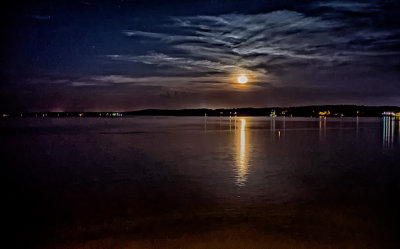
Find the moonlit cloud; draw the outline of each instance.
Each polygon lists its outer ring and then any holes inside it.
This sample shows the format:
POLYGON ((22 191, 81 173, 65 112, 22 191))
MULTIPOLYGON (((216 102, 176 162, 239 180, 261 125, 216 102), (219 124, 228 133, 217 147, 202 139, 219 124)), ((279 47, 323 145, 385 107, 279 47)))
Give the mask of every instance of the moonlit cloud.
MULTIPOLYGON (((214 16, 197 16, 173 17, 170 26, 176 28, 176 32, 185 32, 187 36, 169 34, 172 39, 168 39, 166 34, 161 33, 138 31, 122 31, 125 35, 139 39, 156 39, 161 38, 161 42, 166 44, 167 48, 179 51, 179 56, 171 55, 166 52, 150 52, 146 55, 109 55, 110 59, 129 61, 181 69, 196 72, 213 72, 229 74, 231 70, 239 71, 242 69, 257 75, 258 81, 275 82, 276 85, 291 85, 295 84, 280 74, 280 70, 273 70, 278 67, 282 68, 286 67, 295 70, 303 70, 300 66, 314 64, 319 68, 324 67, 329 68, 346 63, 362 64, 366 61, 375 62, 367 57, 396 56, 399 52, 386 49, 389 45, 398 44, 398 40, 391 40, 394 34, 400 34, 399 30, 377 30, 367 27, 353 27, 349 20, 332 19, 326 18, 322 12, 320 16, 309 16, 295 11, 281 10, 260 14, 229 14, 214 16), (191 41, 191 37, 197 37, 195 41, 191 41), (292 68, 295 63, 297 68, 292 68)), ((337 2, 318 3, 319 7, 341 8, 351 8, 362 9, 372 5, 365 3, 337 2)))
POLYGON ((357 12, 373 12, 378 10, 377 5, 372 2, 373 1, 367 2, 346 1, 327 1, 323 2, 319 2, 315 4, 315 6, 322 7, 326 7, 335 9, 342 10, 357 12))
POLYGON ((199 71, 210 72, 228 72, 236 67, 233 65, 227 65, 223 63, 218 61, 214 61, 198 59, 179 57, 172 57, 165 54, 159 53, 149 53, 151 54, 140 56, 118 55, 109 55, 108 57, 115 60, 129 61, 134 62, 138 62, 146 64, 151 64, 163 66, 171 66, 177 67, 182 69, 199 71))

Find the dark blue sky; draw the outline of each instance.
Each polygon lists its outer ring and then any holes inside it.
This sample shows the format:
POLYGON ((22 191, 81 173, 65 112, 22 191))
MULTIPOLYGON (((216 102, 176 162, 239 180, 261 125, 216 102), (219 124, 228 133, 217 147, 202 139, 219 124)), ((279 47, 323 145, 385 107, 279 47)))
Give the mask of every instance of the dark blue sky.
POLYGON ((400 6, 399 1, 222 1, 88 1, 30 1, 3 9, 2 18, 0 111, 82 111, 131 110, 147 108, 256 107, 327 104, 400 105, 400 6), (236 76, 246 74, 250 81, 245 85, 236 84, 236 76))

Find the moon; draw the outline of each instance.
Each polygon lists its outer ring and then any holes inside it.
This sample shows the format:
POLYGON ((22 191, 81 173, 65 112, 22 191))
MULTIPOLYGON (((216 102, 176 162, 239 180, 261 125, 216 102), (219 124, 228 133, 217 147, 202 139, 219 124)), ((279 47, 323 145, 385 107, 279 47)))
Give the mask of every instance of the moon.
POLYGON ((248 79, 245 75, 240 75, 237 79, 238 83, 243 84, 247 83, 248 79))

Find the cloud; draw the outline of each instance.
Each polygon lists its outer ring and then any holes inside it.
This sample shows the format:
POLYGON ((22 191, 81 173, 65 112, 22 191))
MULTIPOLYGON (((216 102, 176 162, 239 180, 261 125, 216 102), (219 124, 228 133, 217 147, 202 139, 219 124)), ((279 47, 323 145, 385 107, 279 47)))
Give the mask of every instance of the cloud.
POLYGON ((88 81, 90 82, 82 81, 75 81, 71 82, 71 85, 76 87, 80 87, 95 86, 105 86, 104 84, 100 84, 96 82, 92 82, 88 81))
POLYGON ((369 2, 348 1, 327 1, 323 2, 319 2, 314 5, 317 7, 325 7, 334 9, 339 10, 357 12, 374 12, 378 10, 378 6, 371 1, 369 2))
POLYGON ((231 65, 227 65, 221 62, 217 61, 205 60, 189 58, 177 57, 172 57, 162 53, 150 53, 147 55, 136 56, 122 55, 108 55, 109 58, 116 60, 121 60, 125 61, 138 62, 146 64, 150 64, 164 66, 168 66, 172 65, 179 68, 188 70, 192 70, 210 72, 224 72, 232 69, 236 66, 231 65))
POLYGON ((93 2, 89 1, 81 1, 80 3, 85 5, 89 5, 89 6, 93 4, 93 2))
POLYGON ((39 20, 50 20, 51 18, 51 16, 49 15, 33 15, 32 18, 39 20))
POLYGON ((125 30, 124 30, 121 32, 127 36, 132 37, 139 36, 153 38, 164 38, 168 35, 166 34, 150 32, 137 31, 125 30))
MULTIPOLYGON (((213 16, 197 16, 171 17, 172 23, 167 26, 171 29, 163 33, 129 30, 121 31, 124 35, 138 39, 156 39, 165 44, 165 49, 156 52, 150 51, 144 55, 131 55, 121 54, 107 55, 111 60, 127 61, 163 67, 170 71, 174 68, 187 72, 198 73, 213 73, 228 74, 244 72, 254 75, 258 82, 274 82, 278 84, 289 84, 280 78, 282 70, 274 70, 286 67, 296 70, 301 70, 302 65, 314 64, 319 68, 323 67, 330 68, 348 63, 361 64, 366 61, 374 62, 373 57, 396 56, 400 53, 389 47, 399 45, 398 39, 393 39, 396 35, 400 34, 399 30, 378 30, 367 26, 363 27, 353 26, 349 19, 339 19, 331 18, 323 13, 313 16, 309 16, 299 12, 286 10, 280 10, 267 13, 257 14, 245 14, 235 13, 213 16)), ((320 2, 316 6, 334 9, 362 9, 376 6, 368 3, 350 2, 320 2)))
MULTIPOLYGON (((206 75, 193 77, 189 77, 185 75, 181 76, 149 76, 139 77, 123 75, 99 75, 87 78, 79 79, 78 83, 87 82, 87 85, 93 84, 102 85, 122 85, 120 84, 139 86, 156 86, 171 90, 172 91, 184 91, 188 92, 199 91, 221 91, 225 89, 228 84, 234 86, 230 86, 233 90, 238 89, 236 84, 232 83, 232 80, 228 80, 226 76, 220 75, 206 75)), ((244 90, 252 90, 263 87, 256 84, 244 90)), ((75 83, 74 81, 74 86, 79 86, 75 83)))
MULTIPOLYGON (((88 87, 95 88, 99 87, 104 89, 125 86, 127 87, 132 86, 136 88, 147 87, 158 87, 158 89, 167 89, 170 91, 181 91, 183 90, 187 92, 200 91, 221 91, 225 89, 228 84, 234 84, 225 75, 206 75, 191 77, 186 76, 188 75, 176 76, 142 76, 120 75, 114 74, 116 75, 96 75, 71 78, 51 78, 47 77, 43 78, 34 78, 29 80, 29 84, 32 86, 49 85, 56 86, 88 87)), ((262 87, 256 84, 246 89, 247 90, 252 90, 256 88, 260 88, 262 87)), ((232 88, 233 89, 240 89, 235 85, 230 88, 232 88)))

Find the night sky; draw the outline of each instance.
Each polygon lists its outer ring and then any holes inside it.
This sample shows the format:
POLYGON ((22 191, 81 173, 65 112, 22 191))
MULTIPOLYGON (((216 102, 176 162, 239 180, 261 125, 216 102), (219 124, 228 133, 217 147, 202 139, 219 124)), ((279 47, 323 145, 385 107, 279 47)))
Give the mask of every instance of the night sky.
POLYGON ((177 1, 90 1, 33 1, 2 8, 0 111, 124 111, 151 108, 205 108, 259 107, 331 104, 400 105, 400 1, 263 1, 259 0, 233 1, 221 0, 177 1), (246 74, 250 81, 244 85, 237 84, 236 77, 241 74, 246 74))

